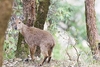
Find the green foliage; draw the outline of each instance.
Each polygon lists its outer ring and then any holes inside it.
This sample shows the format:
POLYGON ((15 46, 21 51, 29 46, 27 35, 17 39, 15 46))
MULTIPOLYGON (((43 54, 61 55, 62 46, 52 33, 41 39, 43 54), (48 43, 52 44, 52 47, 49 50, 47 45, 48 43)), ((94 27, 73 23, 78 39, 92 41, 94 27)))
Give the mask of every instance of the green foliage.
POLYGON ((53 55, 54 53, 53 58, 57 60, 61 60, 63 57, 61 53, 60 54, 61 48, 59 44, 56 44, 54 48, 53 53, 53 55))
POLYGON ((15 46, 17 38, 16 37, 12 37, 12 33, 13 35, 18 32, 16 31, 9 31, 9 32, 6 36, 7 38, 4 43, 4 58, 6 59, 10 59, 15 57, 16 45, 15 46))
POLYGON ((69 19, 71 16, 72 10, 73 12, 73 7, 69 4, 66 2, 64 2, 60 0, 51 0, 51 4, 49 9, 48 18, 47 16, 47 21, 50 22, 51 26, 50 24, 49 30, 54 34, 59 31, 57 31, 57 25, 60 23, 58 22, 62 22, 66 24, 67 24, 69 19))
POLYGON ((64 51, 59 43, 58 44, 57 38, 58 37, 54 36, 56 40, 56 42, 53 52, 53 58, 57 60, 61 60, 64 59, 65 55, 64 56, 65 52, 65 49, 64 51))
POLYGON ((59 0, 52 0, 51 5, 49 11, 48 18, 46 19, 52 23, 58 23, 62 21, 63 22, 67 22, 67 20, 71 15, 72 9, 71 4, 70 6, 67 2, 63 2, 59 0))
POLYGON ((22 10, 22 4, 21 0, 15 0, 14 4, 15 2, 15 6, 13 6, 15 9, 13 11, 14 14, 18 15, 22 14, 23 10, 22 12, 23 8, 22 10))
POLYGON ((77 43, 81 43, 82 40, 86 40, 86 30, 85 17, 83 10, 82 12, 83 8, 82 10, 83 6, 84 5, 80 6, 75 6, 71 16, 70 18, 72 19, 68 20, 71 22, 69 24, 70 26, 68 30, 69 33, 73 36, 74 36, 75 40, 76 38, 77 43))
POLYGON ((81 41, 85 39, 86 41, 86 29, 85 25, 86 27, 85 20, 84 9, 82 9, 84 5, 77 6, 73 6, 73 5, 67 3, 67 1, 55 0, 51 0, 51 7, 50 5, 48 16, 47 21, 50 22, 51 26, 50 25, 49 30, 53 33, 57 32, 57 29, 59 22, 64 23, 66 26, 67 27, 65 31, 67 31, 70 35, 76 39, 77 43, 81 43, 81 41))

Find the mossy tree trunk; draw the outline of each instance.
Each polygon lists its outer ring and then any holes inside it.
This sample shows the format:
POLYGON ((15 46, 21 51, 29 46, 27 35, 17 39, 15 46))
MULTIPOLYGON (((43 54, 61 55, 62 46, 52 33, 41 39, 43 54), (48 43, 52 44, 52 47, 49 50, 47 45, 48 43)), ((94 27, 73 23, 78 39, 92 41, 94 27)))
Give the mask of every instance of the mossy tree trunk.
POLYGON ((96 27, 96 16, 95 16, 95 0, 87 0, 85 1, 85 13, 86 13, 86 28, 87 28, 87 37, 88 37, 88 41, 89 41, 90 46, 91 50, 94 57, 97 57, 97 55, 99 54, 98 48, 100 48, 99 43, 100 43, 100 39, 98 34, 97 27, 96 27), (98 46, 99 46, 99 47, 98 46))
POLYGON ((17 45, 16 56, 17 57, 19 57, 23 59, 27 58, 29 53, 28 45, 24 42, 24 36, 23 38, 22 34, 19 33, 17 45))
POLYGON ((44 28, 44 24, 47 17, 48 9, 49 11, 50 0, 39 0, 39 4, 37 14, 36 21, 34 25, 36 27, 42 29, 44 28))
POLYGON ((10 18, 12 11, 12 6, 13 0, 0 0, 0 67, 2 67, 3 57, 3 48, 4 40, 5 32, 7 27, 8 21, 10 18))
MULTIPOLYGON (((44 24, 47 17, 47 15, 49 8, 50 4, 50 0, 39 0, 39 5, 37 9, 37 14, 36 21, 34 25, 34 26, 40 29, 43 29, 44 28, 44 24)), ((35 54, 36 56, 40 56, 40 48, 38 46, 35 54)))

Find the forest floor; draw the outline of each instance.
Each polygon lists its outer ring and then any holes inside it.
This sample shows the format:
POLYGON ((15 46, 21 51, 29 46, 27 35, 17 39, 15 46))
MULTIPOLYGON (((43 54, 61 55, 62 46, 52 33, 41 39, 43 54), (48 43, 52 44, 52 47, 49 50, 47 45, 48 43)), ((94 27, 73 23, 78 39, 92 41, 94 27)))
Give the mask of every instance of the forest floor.
MULTIPOLYGON (((2 67, 100 67, 100 61, 95 61, 92 57, 91 53, 89 52, 87 52, 82 50, 81 52, 81 50, 77 48, 76 47, 77 51, 74 50, 76 49, 71 48, 73 49, 67 50, 67 52, 68 53, 59 55, 63 57, 64 58, 59 60, 57 59, 52 57, 51 61, 50 62, 50 63, 45 62, 42 66, 39 66, 39 65, 42 60, 42 59, 39 58, 35 58, 34 62, 30 60, 26 61, 19 58, 10 59, 8 60, 4 60, 3 65, 2 67), (77 53, 78 50, 80 52, 77 53)), ((63 51, 62 53, 64 53, 63 51)))
POLYGON ((29 61, 30 62, 17 61, 9 62, 5 64, 3 64, 3 67, 66 67, 66 64, 68 67, 67 62, 63 62, 57 61, 52 60, 50 63, 45 63, 41 66, 39 66, 39 62, 35 62, 29 61))
POLYGON ((31 61, 22 61, 22 60, 18 58, 16 59, 4 60, 3 65, 2 67, 100 67, 100 65, 98 63, 94 63, 90 64, 83 62, 85 63, 81 62, 78 62, 74 60, 58 60, 60 61, 56 60, 51 60, 50 63, 45 62, 42 66, 39 66, 40 60, 36 61, 34 61, 34 62, 30 60, 31 61))

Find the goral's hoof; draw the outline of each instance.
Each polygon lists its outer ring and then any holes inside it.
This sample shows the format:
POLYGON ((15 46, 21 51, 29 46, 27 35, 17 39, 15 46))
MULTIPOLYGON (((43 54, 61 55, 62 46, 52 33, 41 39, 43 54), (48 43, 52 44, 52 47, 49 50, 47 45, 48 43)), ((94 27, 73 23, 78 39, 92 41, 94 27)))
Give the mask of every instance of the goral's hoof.
POLYGON ((29 62, 29 59, 28 58, 23 61, 28 62, 29 62))
POLYGON ((44 64, 39 64, 39 66, 42 66, 44 64))

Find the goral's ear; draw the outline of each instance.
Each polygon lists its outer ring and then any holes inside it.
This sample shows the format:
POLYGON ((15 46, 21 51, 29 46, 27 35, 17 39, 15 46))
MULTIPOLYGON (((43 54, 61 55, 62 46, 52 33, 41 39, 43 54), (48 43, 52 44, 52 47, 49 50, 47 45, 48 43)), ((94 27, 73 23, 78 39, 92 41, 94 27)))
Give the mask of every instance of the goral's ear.
POLYGON ((17 17, 15 14, 13 14, 10 19, 11 25, 12 27, 15 23, 15 21, 17 17))
POLYGON ((13 14, 10 19, 12 21, 13 21, 18 17, 14 14, 13 14))
POLYGON ((18 17, 20 18, 19 19, 22 21, 26 20, 24 19, 26 18, 22 15, 18 17))

